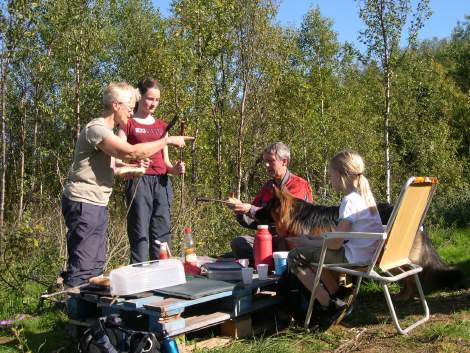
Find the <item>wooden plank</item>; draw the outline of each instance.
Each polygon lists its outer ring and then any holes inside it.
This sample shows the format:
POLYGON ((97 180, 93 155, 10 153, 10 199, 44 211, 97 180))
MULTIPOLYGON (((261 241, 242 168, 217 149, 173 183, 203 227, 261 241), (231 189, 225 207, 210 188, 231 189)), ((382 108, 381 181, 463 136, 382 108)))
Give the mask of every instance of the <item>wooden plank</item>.
POLYGON ((150 330, 154 330, 157 332, 161 332, 166 331, 170 333, 171 332, 176 332, 174 331, 182 332, 180 331, 186 332, 186 321, 185 319, 178 316, 172 320, 164 321, 150 322, 150 330))
POLYGON ((208 339, 189 344, 185 343, 178 344, 180 353, 191 353, 196 350, 198 351, 205 350, 209 350, 217 348, 221 348, 227 346, 232 340, 232 338, 226 337, 213 337, 208 339))
POLYGON ((150 296, 141 298, 134 299, 130 299, 123 302, 123 305, 128 308, 139 308, 143 307, 147 304, 155 303, 164 299, 164 297, 160 296, 150 296))
POLYGON ((191 300, 179 299, 175 298, 169 298, 162 301, 150 304, 144 305, 145 308, 152 310, 158 310, 163 313, 167 313, 172 312, 179 309, 183 309, 187 307, 220 299, 232 296, 232 291, 227 291, 191 300), (174 299, 170 301, 169 299, 174 299))
POLYGON ((167 308, 171 305, 174 305, 184 300, 176 298, 166 298, 161 300, 150 304, 146 304, 145 303, 144 308, 150 311, 152 311, 159 312, 161 317, 168 317, 176 315, 181 313, 184 311, 184 307, 182 308, 170 310, 167 308))
POLYGON ((232 337, 236 339, 244 337, 252 336, 253 332, 252 325, 252 320, 251 315, 245 315, 245 316, 225 321, 221 325, 221 335, 226 336, 232 337))
POLYGON ((159 300, 158 300, 152 303, 146 304, 144 306, 146 309, 153 310, 161 311, 163 307, 164 308, 172 304, 175 304, 185 300, 182 299, 174 298, 167 298, 159 300))
POLYGON ((174 330, 168 331, 170 336, 175 336, 180 334, 189 332, 208 327, 213 326, 230 319, 231 315, 227 313, 223 312, 215 312, 210 314, 193 316, 185 319, 186 324, 184 328, 178 330, 174 330))

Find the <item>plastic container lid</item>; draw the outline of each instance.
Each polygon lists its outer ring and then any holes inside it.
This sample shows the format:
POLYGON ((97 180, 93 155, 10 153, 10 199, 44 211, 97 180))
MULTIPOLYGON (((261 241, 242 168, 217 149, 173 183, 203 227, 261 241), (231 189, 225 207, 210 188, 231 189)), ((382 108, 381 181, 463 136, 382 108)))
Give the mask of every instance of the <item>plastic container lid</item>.
POLYGON ((258 224, 257 229, 268 229, 268 225, 259 225, 258 224))
POLYGON ((112 270, 110 273, 110 289, 111 295, 126 295, 153 290, 186 283, 186 280, 182 263, 178 260, 174 259, 168 259, 164 260, 156 260, 127 266, 112 270))
POLYGON ((184 229, 184 233, 187 234, 193 233, 192 232, 192 228, 190 227, 185 227, 184 229))

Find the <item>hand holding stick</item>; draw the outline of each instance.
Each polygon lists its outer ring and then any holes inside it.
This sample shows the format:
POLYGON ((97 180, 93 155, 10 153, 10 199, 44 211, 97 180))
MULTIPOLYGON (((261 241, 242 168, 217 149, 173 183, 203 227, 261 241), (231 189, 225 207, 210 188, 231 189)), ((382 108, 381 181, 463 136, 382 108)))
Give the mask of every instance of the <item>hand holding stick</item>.
POLYGON ((196 200, 196 202, 213 202, 225 204, 233 204, 233 202, 229 200, 213 199, 214 198, 202 197, 197 197, 196 200))
POLYGON ((231 197, 227 200, 214 199, 205 197, 197 197, 195 202, 215 202, 225 204, 232 210, 237 214, 246 214, 250 211, 251 207, 251 204, 241 202, 241 200, 231 197))

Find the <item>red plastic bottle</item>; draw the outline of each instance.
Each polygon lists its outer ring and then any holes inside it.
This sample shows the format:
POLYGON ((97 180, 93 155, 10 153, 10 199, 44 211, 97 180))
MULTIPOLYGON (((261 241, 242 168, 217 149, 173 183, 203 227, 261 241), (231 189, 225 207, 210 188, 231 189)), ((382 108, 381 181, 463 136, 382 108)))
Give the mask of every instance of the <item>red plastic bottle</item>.
POLYGON ((267 225, 258 225, 257 230, 254 241, 254 250, 255 266, 259 264, 268 264, 270 272, 274 268, 273 264, 272 247, 272 236, 269 231, 267 225))
POLYGON ((168 244, 166 242, 162 242, 160 245, 160 255, 159 259, 161 260, 165 259, 169 259, 168 248, 168 244))

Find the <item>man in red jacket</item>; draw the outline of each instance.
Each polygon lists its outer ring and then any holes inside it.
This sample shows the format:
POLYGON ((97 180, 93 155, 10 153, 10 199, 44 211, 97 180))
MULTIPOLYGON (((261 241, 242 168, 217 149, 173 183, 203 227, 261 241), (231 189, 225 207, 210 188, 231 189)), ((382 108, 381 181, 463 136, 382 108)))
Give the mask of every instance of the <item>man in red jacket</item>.
MULTIPOLYGON (((274 192, 273 186, 280 188, 284 187, 288 191, 294 196, 308 202, 312 202, 312 191, 308 182, 304 179, 292 173, 288 169, 288 165, 290 161, 290 150, 288 146, 281 142, 276 142, 266 147, 263 153, 263 158, 268 174, 273 178, 266 182, 256 196, 252 203, 244 203, 239 200, 233 199, 233 203, 230 206, 236 215, 239 223, 243 226, 248 228, 255 229, 258 225, 254 216, 257 210, 265 206, 273 196, 274 192)), ((247 258, 253 261, 253 246, 254 238, 251 236, 241 236, 234 239, 231 243, 232 250, 236 258, 247 258)), ((273 250, 277 250, 281 247, 277 240, 277 237, 273 237, 273 250)))

